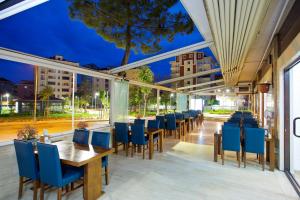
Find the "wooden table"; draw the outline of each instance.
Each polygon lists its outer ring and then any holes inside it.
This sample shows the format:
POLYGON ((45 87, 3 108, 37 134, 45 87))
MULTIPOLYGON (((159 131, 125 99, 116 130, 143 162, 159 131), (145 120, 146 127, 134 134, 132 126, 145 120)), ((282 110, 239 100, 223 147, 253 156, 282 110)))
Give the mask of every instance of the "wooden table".
POLYGON ((186 125, 185 120, 176 120, 176 124, 180 125, 179 126, 180 132, 179 134, 179 138, 180 140, 182 135, 185 139, 186 131, 186 125))
MULTIPOLYGON (((145 128, 144 132, 146 136, 147 135, 148 135, 149 141, 149 159, 151 160, 153 158, 154 146, 154 142, 153 135, 155 134, 159 134, 159 151, 162 152, 163 152, 163 138, 164 130, 162 129, 151 129, 145 128)), ((118 148, 115 141, 115 128, 113 128, 112 131, 112 136, 113 140, 112 142, 115 147, 118 148)), ((128 134, 131 134, 131 130, 129 130, 128 134)), ((142 149, 139 149, 139 153, 141 150, 142 149)))
MULTIPOLYGON (((274 171, 275 165, 275 145, 274 138, 270 137, 265 137, 266 147, 266 160, 269 161, 269 169, 270 171, 274 171)), ((221 153, 221 147, 222 135, 221 131, 214 133, 214 161, 217 162, 218 160, 218 155, 222 154, 221 153)))
POLYGON ((81 145, 68 141, 60 141, 52 144, 57 146, 60 158, 63 164, 72 165, 70 166, 79 167, 84 166, 84 200, 95 200, 99 198, 104 192, 102 190, 102 157, 106 156, 112 153, 112 149, 106 149, 90 145, 81 145))

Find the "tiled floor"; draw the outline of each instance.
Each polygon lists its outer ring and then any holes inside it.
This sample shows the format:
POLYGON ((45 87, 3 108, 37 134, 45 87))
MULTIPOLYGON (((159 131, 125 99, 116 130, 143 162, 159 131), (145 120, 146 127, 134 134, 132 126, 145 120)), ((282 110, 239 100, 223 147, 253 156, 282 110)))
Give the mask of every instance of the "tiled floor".
MULTIPOLYGON (((270 172, 266 170, 263 172, 254 157, 249 159, 249 163, 247 168, 238 168, 234 154, 226 153, 226 161, 224 167, 219 163, 212 162, 213 156, 213 133, 217 130, 220 123, 209 121, 205 121, 203 126, 191 133, 185 142, 180 141, 170 137, 165 140, 164 153, 155 152, 153 160, 143 160, 141 155, 135 155, 133 158, 125 156, 124 151, 120 151, 119 155, 112 155, 109 162, 111 171, 110 176, 111 180, 109 186, 104 186, 105 193, 101 199, 106 200, 133 200, 137 199, 150 200, 154 199, 171 200, 192 200, 207 199, 250 200, 254 199, 273 200, 294 200, 298 199, 296 194, 283 173, 278 171, 270 172)), ((17 199, 18 183, 18 174, 13 146, 0 147, 0 200, 17 199)), ((64 199, 82 199, 82 191, 80 189, 64 196, 64 199)), ((32 191, 26 187, 23 199, 32 199, 32 191)), ((55 192, 46 192, 46 199, 55 199, 55 192)))

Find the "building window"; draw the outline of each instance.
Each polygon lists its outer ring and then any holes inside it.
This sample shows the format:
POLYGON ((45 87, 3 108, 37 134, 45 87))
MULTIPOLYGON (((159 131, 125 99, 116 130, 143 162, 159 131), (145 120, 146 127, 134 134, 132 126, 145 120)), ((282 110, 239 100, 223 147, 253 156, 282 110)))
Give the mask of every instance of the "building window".
POLYGON ((48 85, 55 85, 55 82, 48 82, 48 85))
POLYGON ((193 54, 189 54, 189 58, 193 58, 193 54))
POLYGON ((62 89, 62 92, 69 92, 69 89, 62 89))
POLYGON ((187 68, 187 71, 190 71, 190 68, 187 68))
POLYGON ((65 80, 70 80, 70 77, 67 77, 63 76, 62 79, 65 80))
POLYGON ((190 81, 187 81, 188 86, 190 83, 190 81))
POLYGON ((186 55, 183 55, 183 59, 186 59, 186 55))

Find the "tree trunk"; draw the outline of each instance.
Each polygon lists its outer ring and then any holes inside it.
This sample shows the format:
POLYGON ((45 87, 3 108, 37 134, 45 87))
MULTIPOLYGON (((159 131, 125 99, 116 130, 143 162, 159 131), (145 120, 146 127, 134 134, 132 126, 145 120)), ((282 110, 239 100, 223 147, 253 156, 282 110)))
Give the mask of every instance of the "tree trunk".
POLYGON ((121 65, 125 65, 128 64, 130 54, 131 46, 131 26, 129 25, 127 25, 126 32, 126 39, 125 50, 121 65))
POLYGON ((146 102, 147 99, 145 93, 144 95, 144 111, 143 115, 145 118, 146 112, 147 100, 146 102))

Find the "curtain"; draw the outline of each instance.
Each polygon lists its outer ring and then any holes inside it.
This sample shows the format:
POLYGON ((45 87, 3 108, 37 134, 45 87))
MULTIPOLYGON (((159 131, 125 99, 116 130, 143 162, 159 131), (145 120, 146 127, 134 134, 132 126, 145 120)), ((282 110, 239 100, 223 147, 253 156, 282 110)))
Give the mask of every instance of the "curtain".
POLYGON ((177 93, 176 98, 176 111, 179 112, 186 111, 187 109, 187 95, 185 94, 177 93))
POLYGON ((129 83, 126 81, 112 80, 111 83, 111 94, 110 113, 110 123, 114 125, 114 122, 126 122, 128 121, 128 117, 129 91, 129 83))

